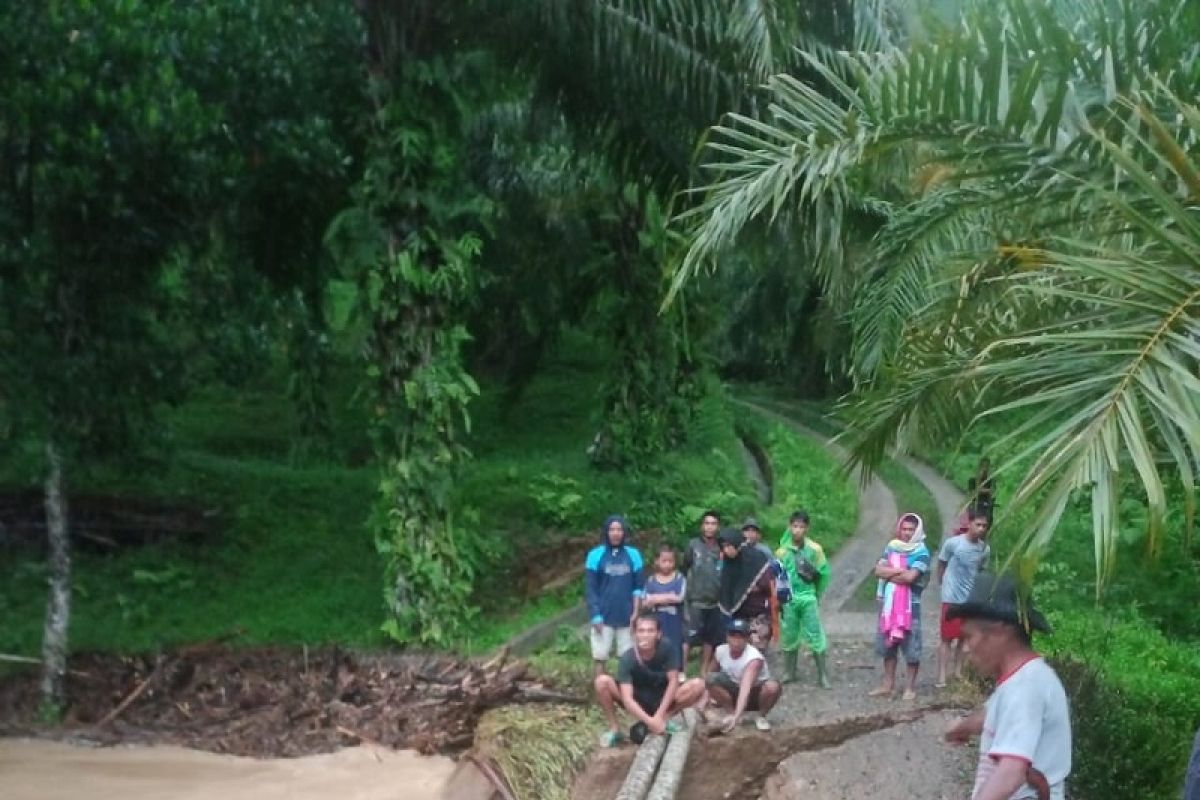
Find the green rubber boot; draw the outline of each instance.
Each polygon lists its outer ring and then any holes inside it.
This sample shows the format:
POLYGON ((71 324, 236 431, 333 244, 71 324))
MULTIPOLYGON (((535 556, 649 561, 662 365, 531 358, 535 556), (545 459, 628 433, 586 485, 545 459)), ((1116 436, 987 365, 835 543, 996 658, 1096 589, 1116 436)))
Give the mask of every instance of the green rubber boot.
POLYGON ((827 664, 827 657, 825 653, 813 655, 814 661, 816 665, 819 685, 824 689, 832 689, 831 682, 829 678, 827 664))
POLYGON ((785 668, 785 674, 782 682, 786 684, 798 681, 798 663, 799 651, 784 651, 783 656, 785 668))

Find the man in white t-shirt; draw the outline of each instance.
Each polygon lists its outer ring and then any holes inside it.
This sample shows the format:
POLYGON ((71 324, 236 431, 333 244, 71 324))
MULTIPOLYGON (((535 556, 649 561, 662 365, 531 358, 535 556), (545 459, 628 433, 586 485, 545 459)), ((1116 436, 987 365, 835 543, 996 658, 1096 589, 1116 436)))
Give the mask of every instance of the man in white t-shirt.
POLYGON ((1068 703, 1062 684, 1053 669, 1032 649, 1032 631, 1050 632, 1049 623, 1028 601, 1021 603, 1017 583, 1011 576, 979 575, 967 602, 952 608, 950 616, 964 620, 963 636, 969 650, 968 657, 981 673, 996 680, 996 685, 984 708, 956 722, 946 733, 947 742, 965 743, 973 736, 980 735, 980 754, 972 800, 1064 800, 1065 781, 1071 770, 1072 746, 1068 703))
POLYGON ((713 655, 719 670, 709 674, 707 680, 709 696, 719 707, 733 710, 721 727, 721 731, 727 733, 735 728, 746 712, 757 712, 756 727, 761 731, 768 731, 771 727, 766 715, 779 699, 782 689, 778 682, 770 679, 767 663, 761 652, 749 643, 750 625, 746 620, 734 619, 727 625, 727 642, 717 647, 713 655))

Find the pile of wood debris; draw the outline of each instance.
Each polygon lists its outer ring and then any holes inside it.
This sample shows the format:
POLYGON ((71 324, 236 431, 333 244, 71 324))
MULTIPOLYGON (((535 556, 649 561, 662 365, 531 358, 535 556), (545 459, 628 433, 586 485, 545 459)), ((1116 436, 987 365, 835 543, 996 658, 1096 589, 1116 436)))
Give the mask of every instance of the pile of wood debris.
POLYGON ((176 744, 215 752, 262 757, 297 756, 363 743, 435 753, 458 753, 471 745, 480 715, 492 707, 521 702, 577 703, 580 699, 559 693, 530 677, 525 664, 502 654, 482 664, 442 655, 360 654, 334 648, 315 650, 276 647, 233 649, 218 645, 191 647, 154 656, 84 655, 71 659, 68 689, 71 702, 62 724, 49 729, 35 725, 39 680, 34 669, 0 683, 0 734, 50 736, 103 743, 131 742, 176 744))

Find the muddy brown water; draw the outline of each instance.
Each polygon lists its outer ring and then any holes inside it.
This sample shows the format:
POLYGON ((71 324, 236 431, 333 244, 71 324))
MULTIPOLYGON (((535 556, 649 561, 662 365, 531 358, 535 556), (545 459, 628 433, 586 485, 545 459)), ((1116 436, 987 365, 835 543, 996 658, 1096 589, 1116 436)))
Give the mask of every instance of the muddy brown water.
POLYGON ((258 759, 214 754, 176 747, 81 747, 58 742, 0 739, 0 795, 7 800, 160 800, 348 800, 434 800, 442 796, 442 789, 454 768, 451 758, 364 746, 293 759, 258 759))

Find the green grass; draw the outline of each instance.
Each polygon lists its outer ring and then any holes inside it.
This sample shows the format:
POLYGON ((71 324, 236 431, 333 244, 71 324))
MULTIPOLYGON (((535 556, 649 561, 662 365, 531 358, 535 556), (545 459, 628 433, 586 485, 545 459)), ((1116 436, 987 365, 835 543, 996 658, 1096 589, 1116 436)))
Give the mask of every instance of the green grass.
POLYGON ((833 457, 819 444, 796 433, 783 424, 772 422, 757 414, 747 412, 740 415, 738 423, 744 434, 764 447, 770 459, 774 478, 772 505, 756 512, 764 531, 764 541, 776 548, 787 527, 789 515, 799 509, 807 510, 811 517, 810 534, 830 556, 854 533, 858 515, 858 496, 852 481, 839 470, 833 457))
MULTIPOLYGON (((349 363, 338 366, 329 394, 334 440, 325 448, 305 447, 281 371, 271 369, 238 390, 216 386, 199 391, 186 405, 165 414, 167 448, 149 468, 112 465, 69 476, 71 485, 81 491, 183 502, 217 510, 219 521, 212 539, 194 545, 172 542, 112 555, 76 553, 71 637, 74 648, 141 652, 243 630, 239 643, 337 643, 367 647, 384 645, 381 563, 365 525, 377 489, 358 391, 358 367, 349 363)), ((730 411, 718 393, 699 407, 686 445, 634 471, 597 471, 585 455, 599 421, 602 378, 608 368, 606 353, 583 335, 570 335, 509 414, 501 413, 500 387, 484 382, 482 395, 472 406, 474 459, 460 482, 457 501, 478 511, 478 536, 489 537, 493 562, 479 577, 477 602, 484 609, 457 646, 477 653, 578 601, 578 584, 547 596, 526 600, 513 578, 521 559, 536 559, 540 548, 558 539, 598 531, 604 515, 624 512, 636 528, 662 528, 667 536, 683 537, 704 507, 717 506, 739 515, 754 509, 754 489, 742 463, 730 411)), ((22 556, 0 565, 0 651, 33 655, 40 648, 46 571, 40 560, 22 556)), ((0 464, 0 485, 15 487, 37 485, 37 448, 14 447, 0 464)))

